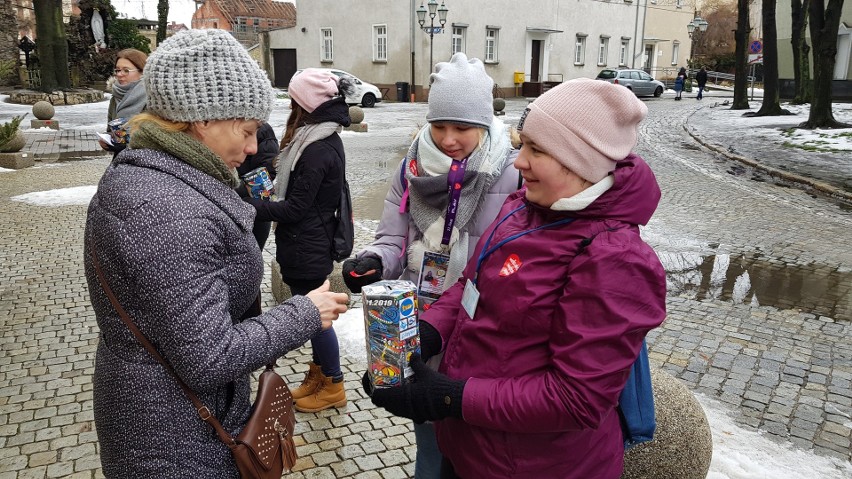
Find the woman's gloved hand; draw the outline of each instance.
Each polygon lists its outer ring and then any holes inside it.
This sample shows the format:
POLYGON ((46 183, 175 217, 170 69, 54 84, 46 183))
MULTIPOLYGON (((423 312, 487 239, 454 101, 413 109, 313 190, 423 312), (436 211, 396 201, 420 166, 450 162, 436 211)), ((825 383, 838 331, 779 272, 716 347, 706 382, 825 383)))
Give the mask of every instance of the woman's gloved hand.
POLYGON ((423 361, 428 362, 431 357, 441 352, 442 344, 442 339, 440 333, 432 325, 425 321, 418 321, 421 355, 423 361))
POLYGON ((415 354, 410 361, 410 365, 414 372, 413 382, 394 387, 382 388, 375 388, 370 396, 373 403, 378 406, 383 407, 394 415, 409 418, 418 423, 440 420, 449 417, 462 418, 462 404, 463 392, 466 381, 452 379, 445 375, 428 368, 419 355, 415 354))
POLYGON ((376 257, 369 256, 365 257, 348 259, 342 264, 342 274, 344 282, 349 289, 354 293, 360 293, 363 286, 365 286, 381 280, 383 267, 380 259, 376 257))

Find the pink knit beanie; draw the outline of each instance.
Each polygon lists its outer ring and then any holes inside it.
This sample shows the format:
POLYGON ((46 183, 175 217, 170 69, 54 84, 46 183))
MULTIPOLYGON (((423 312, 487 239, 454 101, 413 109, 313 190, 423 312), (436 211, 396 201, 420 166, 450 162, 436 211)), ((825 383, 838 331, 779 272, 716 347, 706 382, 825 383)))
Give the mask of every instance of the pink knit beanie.
POLYGON ((325 70, 314 68, 307 68, 292 77, 288 87, 288 95, 309 113, 312 113, 317 107, 339 95, 338 85, 339 79, 335 74, 325 70))
POLYGON ((637 142, 638 124, 646 117, 647 107, 629 89, 603 81, 581 78, 565 82, 551 89, 531 103, 521 118, 517 129, 540 148, 573 172, 586 180, 597 183, 615 169, 616 162, 627 157, 637 142))

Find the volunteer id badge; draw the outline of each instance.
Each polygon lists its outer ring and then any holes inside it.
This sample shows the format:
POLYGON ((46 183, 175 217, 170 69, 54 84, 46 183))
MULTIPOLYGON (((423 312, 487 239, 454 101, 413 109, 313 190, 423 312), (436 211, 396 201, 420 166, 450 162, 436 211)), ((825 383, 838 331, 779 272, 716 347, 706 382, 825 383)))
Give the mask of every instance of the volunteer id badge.
POLYGON ((470 318, 473 320, 477 306, 480 294, 476 287, 469 278, 468 280, 467 278, 461 302, 464 309, 470 318))

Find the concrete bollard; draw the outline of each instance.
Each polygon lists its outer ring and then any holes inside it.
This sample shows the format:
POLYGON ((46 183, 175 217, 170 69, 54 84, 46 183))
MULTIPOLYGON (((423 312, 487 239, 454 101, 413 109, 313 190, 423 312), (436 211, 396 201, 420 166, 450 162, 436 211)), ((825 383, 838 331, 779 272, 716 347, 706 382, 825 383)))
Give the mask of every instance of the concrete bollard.
POLYGON ((625 452, 623 479, 705 479, 709 470, 713 447, 711 431, 705 414, 700 404, 689 389, 676 378, 664 371, 652 368, 651 375, 654 391, 657 428, 653 440, 633 447, 625 452))

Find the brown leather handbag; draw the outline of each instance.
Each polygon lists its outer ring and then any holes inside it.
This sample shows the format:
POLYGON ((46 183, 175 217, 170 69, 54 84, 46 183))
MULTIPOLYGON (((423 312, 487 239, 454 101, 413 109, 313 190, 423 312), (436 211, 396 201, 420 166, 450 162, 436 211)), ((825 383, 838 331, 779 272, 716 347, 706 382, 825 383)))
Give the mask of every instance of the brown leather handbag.
MULTIPOLYGON (((175 379, 196 409, 200 418, 212 426, 220 440, 230 448, 242 478, 247 479, 280 479, 285 470, 290 470, 295 464, 297 457, 293 436, 295 424, 295 415, 292 395, 285 381, 274 370, 274 363, 267 365, 259 380, 257 394, 250 417, 240 434, 235 438, 229 434, 211 412, 179 377, 171 366, 142 333, 124 310, 111 290, 103 273, 93 243, 91 249, 92 260, 101 286, 115 309, 137 339, 164 367, 175 379)), ((248 313, 260 314, 260 296, 248 313)))

